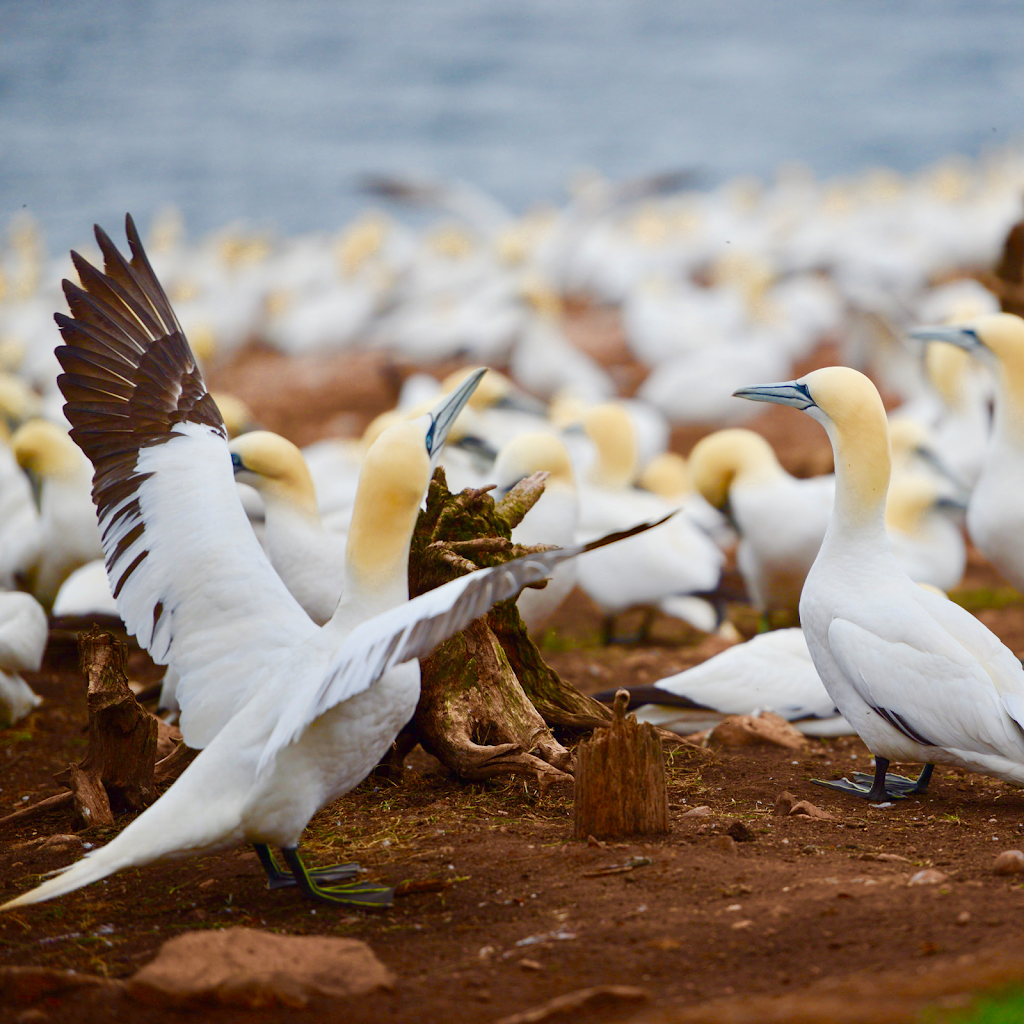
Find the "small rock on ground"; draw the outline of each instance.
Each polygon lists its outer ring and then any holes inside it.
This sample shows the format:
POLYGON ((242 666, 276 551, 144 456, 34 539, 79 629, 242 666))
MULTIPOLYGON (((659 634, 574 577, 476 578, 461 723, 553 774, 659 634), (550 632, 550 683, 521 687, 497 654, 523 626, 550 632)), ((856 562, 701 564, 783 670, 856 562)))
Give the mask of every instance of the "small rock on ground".
POLYGON ((1007 875, 1019 873, 1024 870, 1024 852, 1017 850, 1007 850, 999 854, 996 859, 993 869, 994 873, 998 875, 1007 875))
POLYGON ((166 941, 155 958, 127 982, 128 993, 140 1001, 154 1005, 187 1006, 212 1002, 254 1008, 281 1004, 295 1008, 306 1006, 312 996, 343 997, 361 995, 392 984, 393 977, 365 943, 352 939, 318 936, 281 936, 243 927, 212 931, 189 932, 166 941))
POLYGON ((755 745, 773 745, 794 750, 804 749, 807 742, 806 737, 781 716, 770 712, 765 712, 757 716, 745 715, 729 715, 711 731, 708 737, 709 746, 740 747, 755 745))
POLYGON ((925 869, 913 875, 909 880, 908 885, 919 885, 938 884, 947 880, 948 876, 947 874, 936 869, 925 869))

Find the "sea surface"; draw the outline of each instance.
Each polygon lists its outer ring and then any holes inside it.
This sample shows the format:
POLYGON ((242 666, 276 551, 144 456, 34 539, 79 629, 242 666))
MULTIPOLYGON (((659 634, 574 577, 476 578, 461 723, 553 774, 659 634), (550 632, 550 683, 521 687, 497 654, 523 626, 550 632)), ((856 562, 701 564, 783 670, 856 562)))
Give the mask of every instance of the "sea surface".
POLYGON ((991 147, 1019 143, 1024 135, 1024 4, 983 0, 681 0, 374 0, 365 3, 322 0, 0 0, 0 227, 22 208, 38 217, 54 250, 83 240, 94 220, 112 225, 129 209, 143 222, 168 203, 179 206, 193 235, 239 220, 288 233, 338 226, 367 204, 354 185, 363 173, 387 171, 468 180, 517 211, 539 202, 563 202, 570 176, 587 166, 615 179, 686 167, 697 168, 708 185, 738 174, 769 178, 783 162, 801 161, 821 176, 847 175, 878 164, 909 173, 952 153, 976 156, 991 147))

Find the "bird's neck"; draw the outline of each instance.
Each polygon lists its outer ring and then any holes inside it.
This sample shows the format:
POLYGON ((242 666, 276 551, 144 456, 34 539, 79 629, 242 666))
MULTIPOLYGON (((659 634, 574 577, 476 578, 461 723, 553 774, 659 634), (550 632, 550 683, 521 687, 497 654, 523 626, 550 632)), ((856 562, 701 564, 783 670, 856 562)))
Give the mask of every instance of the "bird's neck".
POLYGON ((355 601, 377 613, 408 600, 408 561, 412 534, 418 513, 418 506, 403 502, 391 502, 363 494, 362 485, 354 507, 346 549, 346 601, 355 601), (359 500, 362 496, 372 500, 359 500))
POLYGON ((888 431, 883 416, 873 415, 874 410, 869 410, 839 428, 831 421, 824 422, 834 450, 836 488, 835 500, 829 533, 838 536, 864 538, 885 537, 885 506, 891 471, 891 451, 888 431))
POLYGON ((999 390, 994 415, 993 436, 1018 447, 1024 447, 1024 358, 1004 358, 999 363, 998 378, 999 390))

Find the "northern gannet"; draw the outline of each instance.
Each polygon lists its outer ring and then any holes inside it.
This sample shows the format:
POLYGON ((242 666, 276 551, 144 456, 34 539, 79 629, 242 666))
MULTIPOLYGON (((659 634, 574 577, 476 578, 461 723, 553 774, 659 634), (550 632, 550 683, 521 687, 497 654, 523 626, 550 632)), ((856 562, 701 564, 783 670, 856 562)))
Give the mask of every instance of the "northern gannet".
POLYGON ((76 568, 103 555, 93 506, 89 496, 90 464, 61 427, 43 420, 32 420, 21 426, 12 439, 12 449, 18 462, 38 487, 40 514, 40 541, 39 560, 30 572, 30 588, 44 605, 51 604, 64 581, 76 568))
POLYGON ((38 902, 72 891, 129 866, 252 842, 274 886, 297 883, 305 895, 328 902, 387 906, 391 891, 368 883, 333 884, 353 876, 352 866, 316 873, 304 867, 296 845, 314 811, 362 781, 412 714, 419 694, 419 657, 487 611, 583 549, 556 550, 468 574, 409 602, 406 568, 413 525, 447 430, 477 382, 471 379, 444 403, 442 414, 401 423, 384 432, 368 452, 360 482, 363 512, 353 517, 347 554, 345 597, 327 626, 317 627, 283 586, 249 528, 235 486, 226 432, 129 217, 126 224, 132 259, 129 263, 97 227, 106 274, 74 256, 83 288, 64 282, 73 318, 56 314, 66 344, 56 351, 65 371, 60 380, 74 437, 95 463, 94 490, 112 586, 124 624, 157 661, 177 667, 182 737, 201 752, 167 792, 109 843, 0 909, 38 902), (276 866, 269 845, 281 847, 291 875, 276 866))
POLYGON ((971 494, 967 515, 967 528, 973 542, 1004 577, 1018 589, 1024 590, 1024 546, 1020 543, 1024 530, 1024 393, 1024 320, 1014 314, 1000 313, 982 317, 963 325, 915 328, 910 335, 923 340, 947 341, 974 354, 993 370, 997 386, 993 426, 980 475, 971 494))
MULTIPOLYGON (((714 591, 721 575, 722 552, 704 530, 689 519, 684 509, 661 527, 631 541, 582 556, 576 565, 579 585, 608 616, 634 606, 654 604, 670 596, 714 591)), ((633 422, 626 408, 612 402, 590 407, 584 414, 584 426, 596 450, 596 460, 579 486, 580 516, 577 540, 585 541, 643 519, 650 519, 680 508, 681 503, 667 502, 655 494, 632 487, 638 471, 638 447, 633 422)), ((608 634, 612 623, 606 622, 608 634)))
MULTIPOLYGON (((494 467, 494 474, 499 494, 507 493, 519 481, 535 472, 541 471, 549 473, 543 493, 518 526, 513 529, 511 537, 515 544, 567 547, 573 543, 578 522, 579 504, 572 465, 564 445, 553 435, 542 433, 527 433, 507 443, 499 454, 494 467)), ((528 629, 533 630, 542 625, 557 609, 574 586, 576 579, 575 562, 566 562, 558 567, 544 589, 525 589, 517 601, 518 612, 528 629)))
POLYGON ((48 638, 48 624, 45 611, 31 595, 19 592, 1 592, 0 597, 0 728, 14 724, 41 703, 41 698, 36 695, 20 675, 22 671, 39 671, 48 638))
POLYGON ((739 427, 713 433, 696 444, 689 457, 690 474, 697 491, 715 508, 726 511, 740 538, 737 553, 737 564, 755 608, 765 614, 778 610, 796 611, 803 583, 816 555, 827 526, 833 503, 834 479, 831 475, 800 480, 783 470, 770 444, 759 434, 739 427))
POLYGON ((254 487, 263 499, 265 514, 264 539, 268 557, 288 589, 314 622, 322 626, 334 614, 343 590, 345 566, 345 539, 323 529, 314 484, 301 452, 293 443, 278 435, 265 431, 255 431, 240 435, 229 444, 236 480, 254 487))
MULTIPOLYGON (((736 644, 695 666, 657 681, 652 686, 630 687, 630 708, 635 709, 638 720, 647 721, 678 733, 686 734, 713 727, 726 715, 745 714, 772 711, 792 722, 803 734, 815 736, 835 736, 854 732, 839 713, 824 687, 813 664, 801 628, 795 627, 758 634, 747 642, 736 644)), ((596 694, 597 699, 605 700, 614 694, 596 694)))
POLYGON ((926 789, 933 762, 953 764, 1019 784, 1024 783, 1024 669, 1018 660, 981 622, 960 607, 913 583, 893 557, 883 521, 891 460, 885 409, 873 383, 857 370, 830 366, 789 382, 741 388, 736 396, 802 409, 825 427, 833 446, 836 470, 836 502, 824 541, 806 581, 800 601, 800 617, 813 662, 835 705, 877 758, 872 785, 843 781, 827 785, 876 801, 926 789), (916 783, 885 774, 890 760, 926 763, 916 783))
POLYGON ((947 592, 961 582, 966 565, 966 548, 960 523, 966 506, 948 481, 938 482, 935 477, 893 472, 886 503, 885 522, 894 556, 900 565, 915 582, 928 584, 947 592))

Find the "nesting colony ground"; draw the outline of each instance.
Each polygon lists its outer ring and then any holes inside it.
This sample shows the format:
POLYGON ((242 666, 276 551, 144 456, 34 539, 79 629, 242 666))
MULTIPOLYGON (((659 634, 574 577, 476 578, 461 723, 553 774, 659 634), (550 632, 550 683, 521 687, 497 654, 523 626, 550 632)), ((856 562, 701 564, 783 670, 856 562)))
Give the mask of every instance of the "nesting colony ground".
MULTIPOLYGON (((320 1007, 322 1017, 350 1022, 495 1022, 593 985, 631 985, 646 991, 648 1003, 607 999, 571 1013, 576 1021, 916 1020, 922 1006, 938 1004, 940 1015, 966 1002, 969 990, 1024 979, 1018 952, 1024 926, 1024 875, 995 875, 996 854, 1024 846, 1024 793, 998 781, 939 767, 928 796, 879 810, 811 785, 810 779, 869 769, 869 754, 859 740, 809 741, 802 751, 765 747, 675 753, 668 766, 671 833, 658 841, 608 845, 572 842, 572 792, 555 788, 543 795, 521 781, 470 786, 455 782, 420 750, 412 754, 401 785, 371 779, 314 818, 303 849, 313 865, 356 859, 402 895, 392 910, 377 917, 310 905, 292 891, 269 892, 255 855, 247 850, 122 873, 57 901, 0 917, 0 964, 69 968, 120 979, 146 964, 165 940, 188 930, 243 925, 290 934, 349 936, 365 940, 398 978, 392 990, 320 1007), (825 812, 825 817, 779 816, 774 805, 785 791, 825 812)), ((327 430, 353 432, 391 400, 404 370, 367 355, 319 365, 252 355, 214 380, 247 398, 264 424, 306 443, 327 430)), ((46 703, 17 728, 0 733, 0 815, 59 791, 51 776, 84 754, 86 710, 73 644, 52 642, 43 671, 29 679, 46 703)), ((723 644, 658 619, 648 646, 597 648, 598 615, 577 591, 545 639, 550 664, 585 691, 650 682, 714 654, 723 644)), ((7 899, 110 835, 97 828, 73 835, 69 811, 0 828, 0 897, 7 899)), ((0 1019, 70 1022, 180 1020, 178 1011, 127 1003, 109 991, 85 989, 34 1006, 0 1005, 0 1019)), ((1024 603, 974 554, 958 596, 1019 655, 1024 653, 1024 603)), ((805 474, 830 468, 825 434, 790 410, 772 408, 760 422, 789 469, 805 474)), ((618 346, 613 320, 596 315, 577 318, 582 340, 620 375, 624 391, 635 375, 618 346)), ((310 1020, 312 1009, 203 1010, 204 1021, 310 1020)), ((137 653, 130 674, 142 683, 156 675, 137 653)), ((684 452, 695 438, 675 437, 684 452)), ((741 630, 750 619, 736 608, 741 630)))

